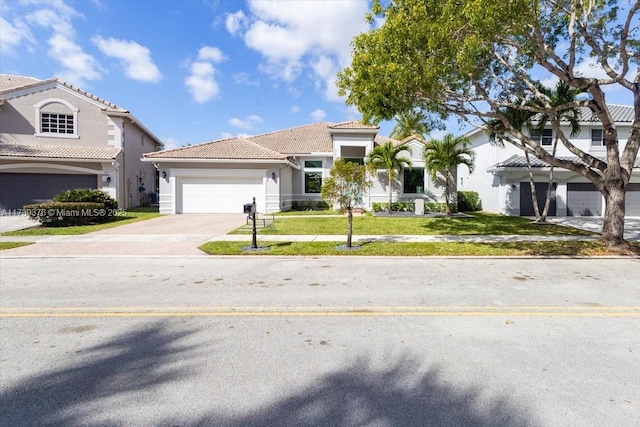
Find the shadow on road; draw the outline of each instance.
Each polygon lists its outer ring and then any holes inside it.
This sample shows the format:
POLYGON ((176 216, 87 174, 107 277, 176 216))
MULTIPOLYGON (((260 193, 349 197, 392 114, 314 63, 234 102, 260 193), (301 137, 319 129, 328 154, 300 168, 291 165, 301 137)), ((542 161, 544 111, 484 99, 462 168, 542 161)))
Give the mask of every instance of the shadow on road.
MULTIPOLYGON (((84 350, 91 360, 38 375, 3 392, 0 398, 0 426, 59 426, 90 425, 86 419, 89 414, 89 405, 96 401, 125 393, 152 389, 160 384, 185 378, 190 373, 185 369, 171 365, 195 348, 179 344, 182 340, 196 331, 171 331, 161 323, 156 323, 143 328, 120 336, 102 345, 84 350)), ((114 420, 113 425, 124 425, 121 420, 114 420)), ((109 425, 101 421, 101 426, 109 425)))
POLYGON ((362 359, 352 365, 323 377, 300 392, 286 397, 279 401, 254 412, 234 417, 229 417, 212 414, 203 417, 194 423, 184 423, 179 426, 261 427, 270 426, 322 426, 331 427, 354 426, 397 426, 408 427, 447 426, 532 426, 536 424, 516 409, 505 397, 494 398, 489 402, 478 387, 464 389, 447 384, 447 380, 435 368, 419 375, 419 363, 403 361, 383 369, 372 368, 366 359, 362 359))

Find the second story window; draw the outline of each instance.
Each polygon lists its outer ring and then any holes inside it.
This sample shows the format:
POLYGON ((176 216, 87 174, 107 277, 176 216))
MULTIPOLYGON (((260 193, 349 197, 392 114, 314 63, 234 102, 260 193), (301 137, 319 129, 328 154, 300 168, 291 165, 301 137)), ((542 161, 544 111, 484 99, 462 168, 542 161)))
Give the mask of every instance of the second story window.
POLYGON ((592 129, 591 132, 591 146, 594 147, 600 147, 604 146, 604 134, 603 129, 592 129))
POLYGON ((69 115, 52 113, 41 113, 41 133, 71 134, 74 134, 74 119, 73 115, 69 115))
POLYGON ((54 98, 50 98, 42 101, 34 106, 35 110, 35 136, 45 137, 68 138, 78 138, 78 108, 75 107, 66 100, 54 98))
POLYGON ((553 142, 553 133, 552 129, 544 129, 541 131, 537 129, 532 129, 531 131, 530 138, 539 143, 543 146, 551 146, 553 142))

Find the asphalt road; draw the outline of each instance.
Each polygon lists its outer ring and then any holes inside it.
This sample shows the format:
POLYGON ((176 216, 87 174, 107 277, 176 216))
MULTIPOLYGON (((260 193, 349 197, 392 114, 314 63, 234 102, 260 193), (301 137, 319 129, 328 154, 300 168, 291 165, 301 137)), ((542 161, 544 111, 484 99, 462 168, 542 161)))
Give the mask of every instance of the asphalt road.
POLYGON ((549 259, 309 258, 121 258, 84 258, 0 259, 0 425, 17 426, 440 426, 445 425, 490 426, 635 426, 640 425, 640 259, 549 259))

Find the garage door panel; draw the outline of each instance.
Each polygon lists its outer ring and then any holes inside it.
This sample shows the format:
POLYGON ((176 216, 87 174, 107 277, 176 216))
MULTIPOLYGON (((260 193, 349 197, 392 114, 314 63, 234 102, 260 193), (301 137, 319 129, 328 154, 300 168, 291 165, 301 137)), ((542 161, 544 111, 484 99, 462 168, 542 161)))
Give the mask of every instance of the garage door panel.
POLYGON ((71 174, 47 174, 25 173, 0 173, 0 209, 21 209, 24 205, 51 201, 55 195, 70 189, 81 188, 97 188, 97 175, 71 174))
MULTIPOLYGON (((520 182, 520 216, 535 216, 535 212, 531 195, 531 187, 530 182, 520 182)), ((545 206, 548 183, 541 183, 537 182, 535 185, 537 199, 540 213, 542 213, 545 206)), ((557 183, 553 183, 553 192, 552 190, 550 205, 548 211, 548 216, 556 216, 556 191, 557 183)))
POLYGON ((640 216, 640 183, 632 183, 627 185, 625 201, 626 205, 625 212, 627 216, 640 216))
POLYGON ((263 206, 264 194, 263 178, 181 178, 180 191, 182 198, 182 208, 179 213, 241 213, 244 204, 251 202, 254 196, 259 207, 263 206))
POLYGON ((602 216, 602 195, 592 183, 567 183, 567 214, 570 216, 602 216))

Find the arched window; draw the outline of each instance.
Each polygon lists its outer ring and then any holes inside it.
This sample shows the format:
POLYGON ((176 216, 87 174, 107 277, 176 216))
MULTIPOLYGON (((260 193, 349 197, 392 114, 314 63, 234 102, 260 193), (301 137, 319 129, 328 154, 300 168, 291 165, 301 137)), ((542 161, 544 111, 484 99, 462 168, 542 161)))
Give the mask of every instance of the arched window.
POLYGON ((35 136, 78 138, 77 129, 77 117, 78 109, 65 100, 59 99, 46 99, 35 105, 36 132, 35 136))

